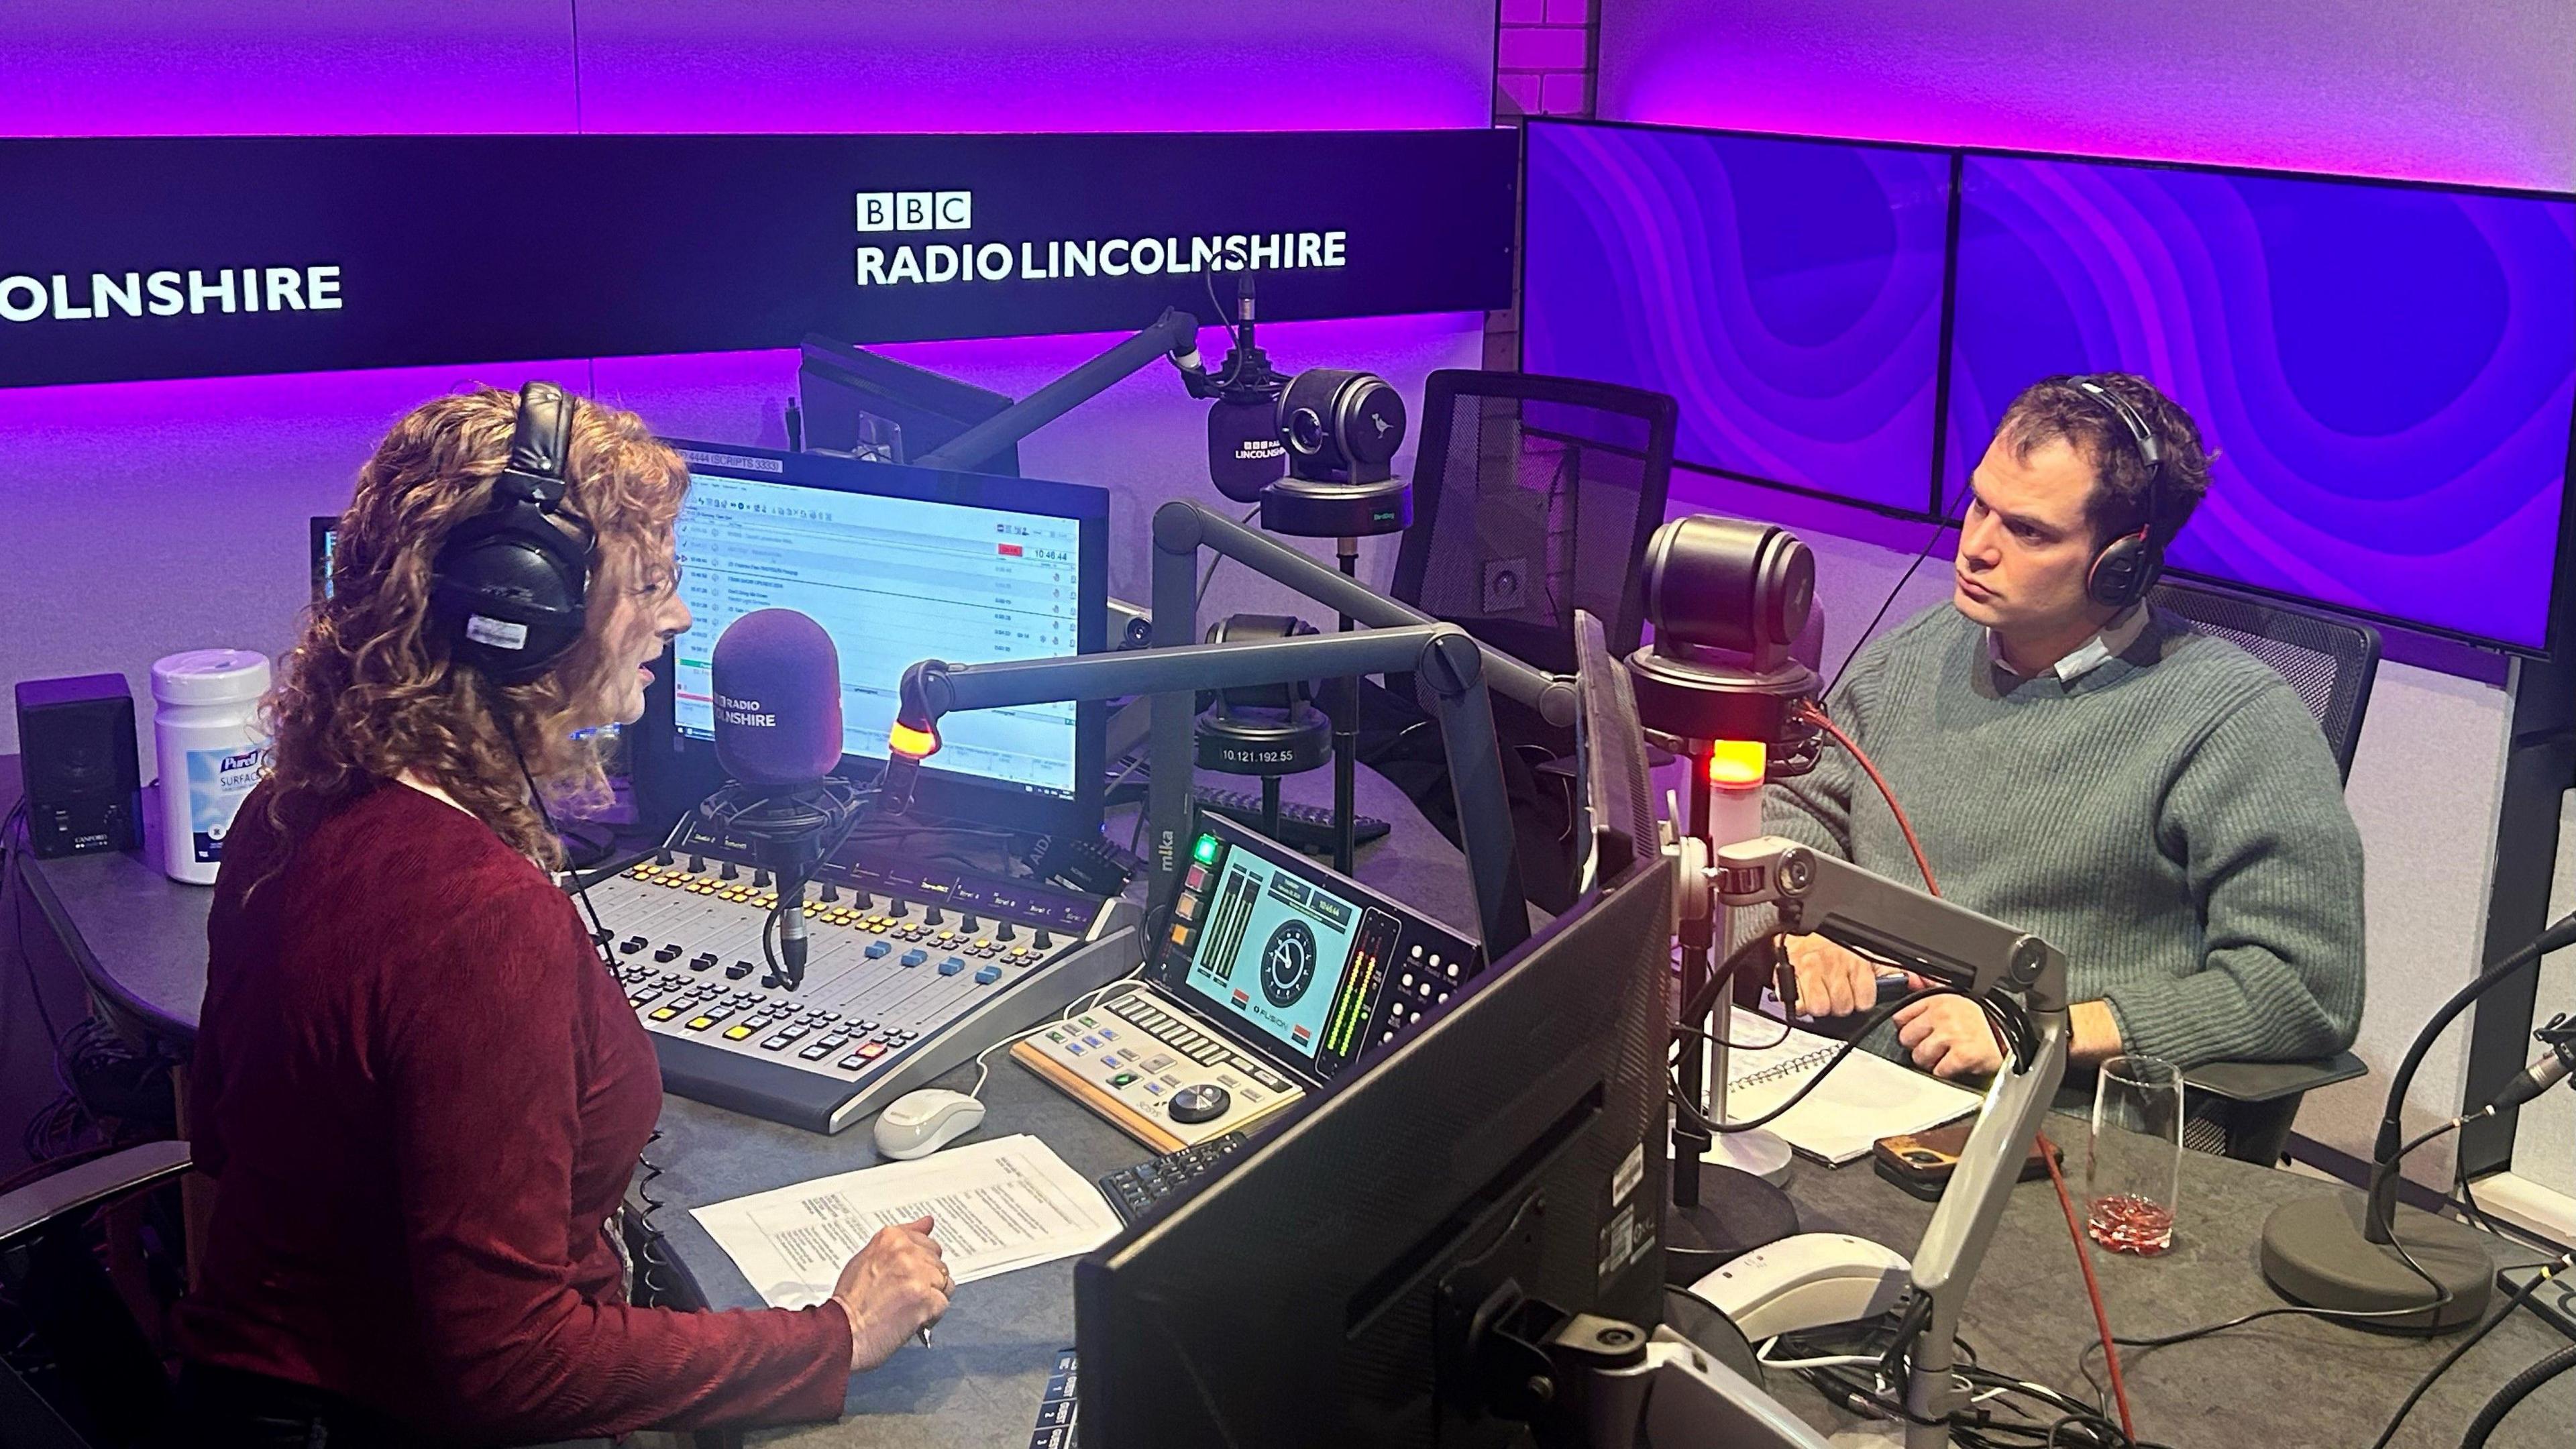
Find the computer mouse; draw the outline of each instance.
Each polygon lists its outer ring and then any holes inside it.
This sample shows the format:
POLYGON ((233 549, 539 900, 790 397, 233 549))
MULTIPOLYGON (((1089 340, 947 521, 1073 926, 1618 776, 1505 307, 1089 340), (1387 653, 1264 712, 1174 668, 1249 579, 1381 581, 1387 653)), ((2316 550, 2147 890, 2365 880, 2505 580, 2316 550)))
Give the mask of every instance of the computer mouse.
POLYGON ((914 1160, 929 1155, 983 1124, 985 1107, 977 1098, 959 1092, 936 1088, 917 1090, 897 1099, 881 1112, 874 1126, 874 1140, 881 1155, 894 1160, 914 1160))

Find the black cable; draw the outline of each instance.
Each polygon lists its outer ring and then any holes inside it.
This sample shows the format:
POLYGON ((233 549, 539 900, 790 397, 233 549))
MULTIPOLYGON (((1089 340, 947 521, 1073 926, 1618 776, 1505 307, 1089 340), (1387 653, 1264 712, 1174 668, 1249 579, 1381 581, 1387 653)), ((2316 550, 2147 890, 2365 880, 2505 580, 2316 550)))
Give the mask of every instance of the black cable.
MULTIPOLYGON (((2452 1302, 2455 1297, 2448 1287, 2433 1277, 2416 1259, 2396 1231, 2395 1215, 2393 1205, 2387 1227, 2389 1244, 2405 1266, 2435 1292, 2435 1301, 2422 1311, 2428 1314, 2423 1333, 2428 1340, 2441 1332, 2438 1310, 2452 1302)), ((2456 1117, 2405 1142, 2389 1159, 2385 1170, 2395 1175, 2404 1158, 2414 1150, 2462 1126, 2469 1119, 2456 1117)))
POLYGON ((2491 1397, 2474 1420, 2462 1441, 2461 1449, 2482 1449, 2494 1431, 2521 1401, 2542 1384, 2576 1366, 2576 1342, 2562 1347, 2519 1373, 2491 1397))
POLYGON ((64 1034, 52 1017, 26 944, 22 907, 19 897, 20 860, 26 848, 22 831, 29 818, 29 804, 22 798, 0 823, 0 893, 10 904, 16 948, 36 1011, 45 1028, 50 1048, 59 1064, 64 1034))
MULTIPOLYGON (((2001 1373, 1980 1363, 1974 1346, 1962 1337, 1953 1336, 1961 1360, 1949 1372, 1974 1392, 1998 1390, 2033 1401, 2047 1411, 2044 1416, 2015 1403, 2006 1406, 2030 1422, 1998 1422, 1983 1404, 1966 1404, 1939 1421, 1911 1413, 1900 1397, 1912 1367, 1904 1349, 1918 1330, 1907 1327, 1917 1315, 1911 1304, 1905 1317, 1882 1317, 1855 1341, 1843 1342, 1822 1334, 1783 1335, 1779 1341, 1796 1357, 1879 1355, 1876 1382, 1864 1382, 1844 1367, 1818 1365, 1792 1370, 1849 1411, 1915 1424, 1946 1426, 1952 1442, 1967 1449, 2005 1449, 2009 1446, 2058 1445, 2074 1449, 2167 1449, 2151 1441, 2128 1439, 2117 1422, 2060 1391, 2001 1373)), ((1780 1366, 1756 1355, 1767 1369, 1780 1366)))
POLYGON ((1944 534, 1959 526, 1967 507, 1974 502, 1973 488, 1969 488, 1956 516, 1945 512, 1933 528, 1925 543, 1854 642, 1819 694, 1819 698, 1828 695, 1883 620, 1914 575, 1944 534))
POLYGON ((1743 1133, 1763 1128, 1800 1104, 1837 1067, 1858 1048, 1863 1038, 1908 1004, 1937 995, 1957 995, 1977 999, 1970 993, 1958 987, 1934 985, 1882 1004, 1862 1019, 1849 1040, 1842 1042, 1832 1057, 1782 1103, 1757 1117, 1738 1122, 1712 1123, 1695 1103, 1687 1101, 1676 1080, 1670 1083, 1671 1095, 1677 1109, 1696 1129, 1713 1133, 1743 1133))
POLYGON ((2502 1309, 2466 1337, 2420 1379, 2392 1416, 2370 1449, 2386 1449, 2407 1415, 2443 1374, 2533 1295, 2541 1285, 2576 1260, 2576 1255, 2570 1255, 2549 1266, 2512 1294, 2502 1309))
MULTIPOLYGON (((663 1133, 657 1122, 637 1156, 638 1176, 634 1186, 641 1208, 638 1217, 640 1237, 636 1275, 648 1301, 658 1301, 669 1289, 662 1275, 671 1267, 663 1252, 664 1236, 654 1217, 665 1201, 654 1196, 650 1188, 666 1171, 651 1157, 651 1150, 663 1140, 663 1133)), ((617 980, 619 970, 611 948, 612 937, 589 895, 587 885, 577 873, 570 876, 574 894, 591 921, 593 950, 612 980, 617 980)), ((555 828, 510 719, 495 708, 495 717, 509 741, 543 827, 551 833, 555 828)))

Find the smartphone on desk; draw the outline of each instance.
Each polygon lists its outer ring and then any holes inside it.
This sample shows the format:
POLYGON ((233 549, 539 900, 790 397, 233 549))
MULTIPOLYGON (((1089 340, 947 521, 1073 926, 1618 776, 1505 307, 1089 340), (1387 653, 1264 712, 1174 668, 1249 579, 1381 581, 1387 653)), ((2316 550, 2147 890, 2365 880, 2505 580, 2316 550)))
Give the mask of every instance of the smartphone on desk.
MULTIPOLYGON (((1903 1134, 1878 1139, 1873 1145, 1872 1160, 1877 1174, 1924 1201, 1937 1200, 1951 1178, 1978 1118, 1972 1116, 1919 1133, 1903 1134)), ((2025 1182, 2046 1176, 2048 1169, 2035 1140, 2024 1160, 2017 1181, 2025 1182)), ((2062 1168, 2063 1151, 2056 1153, 2062 1168)))

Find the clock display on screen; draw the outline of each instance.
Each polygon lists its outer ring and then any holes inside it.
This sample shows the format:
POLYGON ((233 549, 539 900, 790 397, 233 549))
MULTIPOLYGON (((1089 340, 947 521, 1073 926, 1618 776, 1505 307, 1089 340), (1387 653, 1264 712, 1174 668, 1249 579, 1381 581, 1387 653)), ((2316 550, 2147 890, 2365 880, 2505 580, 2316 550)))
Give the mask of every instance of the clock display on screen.
POLYGON ((1302 920, 1290 919, 1277 924, 1263 948, 1261 982, 1265 996, 1277 1007, 1286 1008, 1300 1000, 1314 979, 1318 952, 1316 937, 1310 927, 1302 920))

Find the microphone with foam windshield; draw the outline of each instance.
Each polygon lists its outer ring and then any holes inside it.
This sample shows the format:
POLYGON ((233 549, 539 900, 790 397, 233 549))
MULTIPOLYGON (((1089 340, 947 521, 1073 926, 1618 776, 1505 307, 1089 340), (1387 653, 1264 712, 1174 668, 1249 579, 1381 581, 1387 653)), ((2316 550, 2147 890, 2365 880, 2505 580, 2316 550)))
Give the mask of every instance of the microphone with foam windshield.
POLYGON ((816 865, 837 847, 856 818, 859 802, 855 788, 830 773, 842 758, 843 726, 837 650, 829 634, 808 615, 774 607, 745 614, 726 627, 714 647, 711 664, 716 756, 731 783, 701 805, 700 815, 716 828, 749 841, 756 862, 776 877, 778 949, 763 985, 792 991, 801 984, 810 947, 803 912, 805 890, 816 865))
POLYGON ((1222 387, 1208 415, 1208 456, 1211 481, 1221 494, 1239 503, 1259 502, 1264 489, 1285 477, 1289 458, 1278 427, 1278 404, 1285 384, 1262 359, 1242 381, 1222 387))
POLYGON ((773 607, 744 614, 725 629, 715 645, 711 666, 715 699, 714 749, 726 776, 746 786, 781 791, 815 788, 840 760, 843 732, 837 650, 828 633, 805 613, 773 607))
POLYGON ((1221 494, 1238 503, 1258 503, 1265 488, 1286 476, 1289 458, 1280 427, 1279 404, 1289 380, 1273 369, 1266 354, 1254 341, 1256 306, 1250 274, 1240 280, 1232 346, 1217 377, 1200 376, 1192 381, 1192 395, 1215 398, 1208 417, 1209 478, 1221 494))

